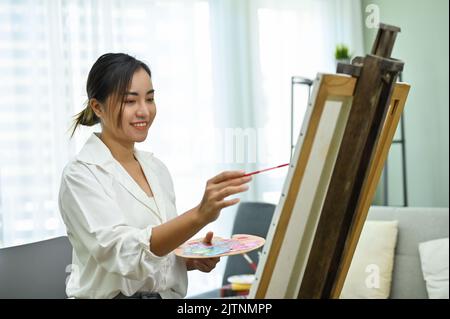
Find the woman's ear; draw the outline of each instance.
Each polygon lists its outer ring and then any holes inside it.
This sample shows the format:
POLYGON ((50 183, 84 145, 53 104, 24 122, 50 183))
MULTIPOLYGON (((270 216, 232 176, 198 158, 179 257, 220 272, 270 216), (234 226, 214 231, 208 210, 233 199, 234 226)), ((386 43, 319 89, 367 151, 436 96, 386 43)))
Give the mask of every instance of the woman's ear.
POLYGON ((102 119, 104 115, 104 110, 102 105, 99 101, 94 98, 91 98, 89 101, 89 105, 92 110, 96 115, 98 118, 102 119))

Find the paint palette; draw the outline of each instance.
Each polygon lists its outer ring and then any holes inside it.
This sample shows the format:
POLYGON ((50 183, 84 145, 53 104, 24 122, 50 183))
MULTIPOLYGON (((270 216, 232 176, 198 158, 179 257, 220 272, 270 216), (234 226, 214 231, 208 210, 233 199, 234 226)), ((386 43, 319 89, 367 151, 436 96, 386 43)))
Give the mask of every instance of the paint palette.
POLYGON ((188 258, 208 258, 243 254, 259 248, 264 245, 265 239, 254 235, 236 234, 230 239, 226 239, 219 237, 213 237, 211 244, 207 244, 203 242, 203 238, 189 241, 179 247, 174 251, 177 256, 188 258))

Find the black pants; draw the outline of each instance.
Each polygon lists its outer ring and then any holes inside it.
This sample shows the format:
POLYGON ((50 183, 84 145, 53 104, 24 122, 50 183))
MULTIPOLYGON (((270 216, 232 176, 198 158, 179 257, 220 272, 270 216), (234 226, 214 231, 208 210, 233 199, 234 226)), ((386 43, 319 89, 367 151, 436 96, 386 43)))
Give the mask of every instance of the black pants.
POLYGON ((113 299, 162 299, 160 295, 158 293, 144 292, 138 292, 130 296, 126 296, 121 293, 120 293, 113 299))

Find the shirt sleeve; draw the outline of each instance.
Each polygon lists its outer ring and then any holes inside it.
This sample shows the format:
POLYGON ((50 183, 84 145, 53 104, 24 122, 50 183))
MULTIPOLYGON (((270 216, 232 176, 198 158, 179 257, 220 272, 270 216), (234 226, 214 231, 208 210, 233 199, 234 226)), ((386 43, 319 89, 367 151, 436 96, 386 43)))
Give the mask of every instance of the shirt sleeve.
POLYGON ((61 184, 59 197, 62 217, 71 236, 76 238, 77 244, 84 246, 101 266, 109 272, 116 273, 131 280, 143 280, 151 276, 155 281, 155 286, 159 286, 166 281, 167 268, 170 262, 168 256, 157 256, 150 251, 150 240, 154 224, 142 229, 127 225, 124 221, 123 214, 116 203, 107 194, 92 172, 83 163, 64 172, 61 184))

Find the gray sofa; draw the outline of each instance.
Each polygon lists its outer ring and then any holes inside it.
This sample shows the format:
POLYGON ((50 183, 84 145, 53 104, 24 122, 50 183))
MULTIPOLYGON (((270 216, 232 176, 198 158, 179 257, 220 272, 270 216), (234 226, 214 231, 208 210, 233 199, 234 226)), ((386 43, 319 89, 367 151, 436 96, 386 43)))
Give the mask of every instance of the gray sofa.
POLYGON ((391 288, 390 298, 395 299, 424 299, 428 298, 426 287, 422 272, 418 247, 419 243, 449 236, 449 208, 426 208, 408 207, 404 208, 373 206, 369 211, 368 220, 398 220, 398 235, 394 261, 394 265, 391 288))
POLYGON ((50 239, 18 246, 9 247, 0 249, 0 299, 62 299, 67 298, 65 291, 65 283, 72 261, 72 247, 66 235, 50 239))

